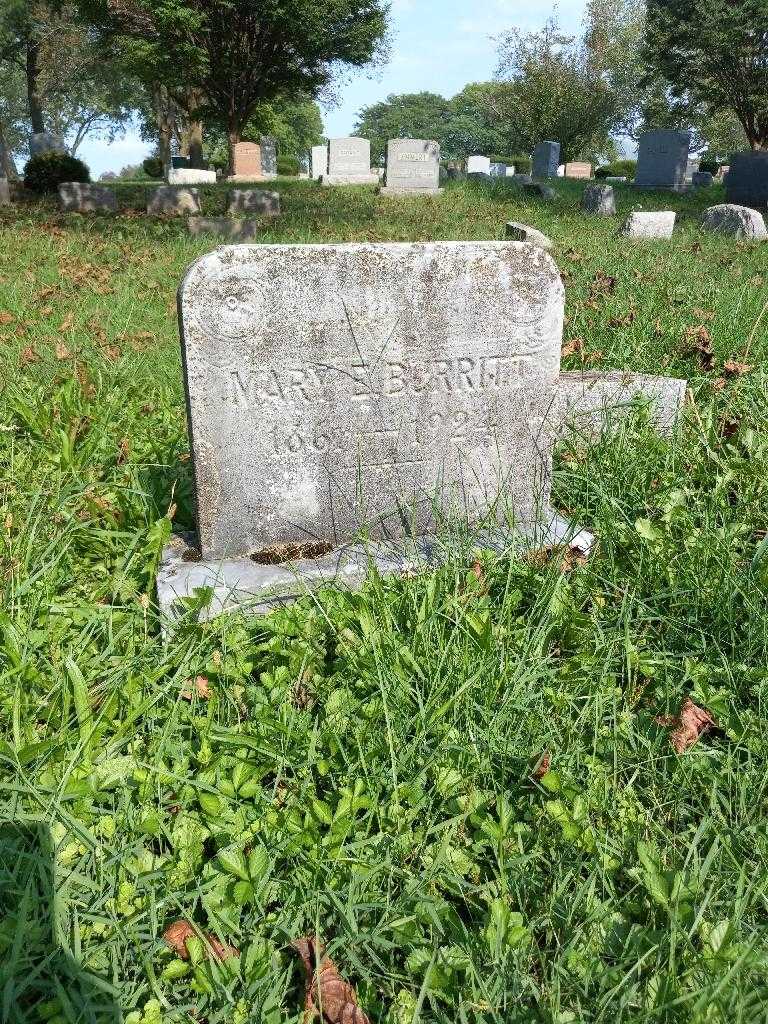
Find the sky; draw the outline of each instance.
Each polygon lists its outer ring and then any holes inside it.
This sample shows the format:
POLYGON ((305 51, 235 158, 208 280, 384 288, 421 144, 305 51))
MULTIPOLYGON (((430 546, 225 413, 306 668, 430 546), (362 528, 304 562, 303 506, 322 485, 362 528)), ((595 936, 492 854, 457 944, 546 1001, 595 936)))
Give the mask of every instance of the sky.
MULTIPOLYGON (((552 11, 553 0, 471 0, 392 0, 391 28, 392 38, 390 62, 373 77, 366 74, 355 75, 344 84, 338 107, 323 111, 326 135, 333 137, 351 135, 360 107, 384 100, 389 93, 431 91, 449 97, 460 91, 468 82, 487 80, 493 76, 496 64, 495 45, 491 37, 515 26, 525 31, 539 29, 552 11)), ((118 171, 125 165, 139 163, 151 150, 133 131, 110 145, 101 140, 85 140, 77 154, 89 165, 94 178, 106 170, 118 171)), ((559 0, 558 19, 564 31, 575 33, 580 28, 586 0, 559 0)))

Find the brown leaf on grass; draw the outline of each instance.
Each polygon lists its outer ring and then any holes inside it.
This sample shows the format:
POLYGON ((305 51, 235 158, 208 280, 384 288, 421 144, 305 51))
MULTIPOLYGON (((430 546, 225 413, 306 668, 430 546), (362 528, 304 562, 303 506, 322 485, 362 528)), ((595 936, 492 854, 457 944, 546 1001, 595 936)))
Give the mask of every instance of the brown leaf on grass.
POLYGON ((359 1006, 354 988, 340 975, 336 966, 325 954, 324 944, 309 936, 292 941, 291 945, 298 953, 302 960, 305 971, 305 1024, 318 1019, 326 1024, 370 1024, 370 1020, 359 1006))
MULTIPOLYGON (((163 934, 163 938, 181 960, 189 960, 189 953, 187 947, 187 941, 199 933, 185 920, 178 920, 170 925, 163 934)), ((206 944, 206 951, 210 950, 211 955, 223 962, 233 956, 240 956, 239 950, 235 947, 221 942, 210 933, 204 933, 203 937, 206 944)))
POLYGON ((554 559, 559 559, 559 568, 562 573, 567 573, 579 566, 587 564, 588 557, 578 548, 574 546, 559 546, 547 546, 533 550, 526 555, 526 561, 536 566, 543 566, 554 559))
POLYGON ((708 310, 697 307, 693 309, 693 315, 702 322, 711 322, 716 315, 714 310, 708 310))
POLYGON ((120 465, 124 464, 127 460, 130 453, 130 442, 128 438, 123 437, 118 444, 118 451, 117 464, 120 465))
POLYGON ((195 691, 200 699, 208 699, 211 694, 210 685, 207 677, 201 675, 197 675, 194 680, 186 680, 183 686, 180 694, 182 698, 191 701, 195 691))
POLYGON ((636 311, 631 311, 623 316, 611 317, 608 321, 608 326, 613 327, 624 327, 629 326, 636 320, 637 316, 636 311))
POLYGON ((711 381, 711 386, 713 391, 718 392, 723 390, 725 386, 726 382, 725 378, 720 377, 711 381))
POLYGON ((122 351, 117 346, 111 345, 105 345, 101 347, 101 352, 105 359, 112 362, 116 361, 122 356, 122 351))
POLYGON ((726 376, 726 377, 741 376, 753 370, 755 365, 743 363, 733 360, 728 360, 723 363, 723 370, 726 376))
POLYGON ((576 337, 571 339, 570 339, 563 344, 561 351, 561 357, 565 358, 570 355, 583 351, 585 344, 584 339, 580 337, 576 337))
POLYGON ((74 311, 71 311, 66 314, 59 327, 59 333, 65 333, 69 331, 73 328, 74 320, 74 311))
POLYGON ((537 780, 539 780, 550 771, 550 767, 551 759, 549 751, 545 749, 540 756, 538 761, 532 773, 532 777, 537 780))
POLYGON ((694 354, 698 356, 702 369, 708 372, 715 367, 715 358, 712 346, 712 338, 708 329, 703 325, 687 326, 684 331, 684 337, 686 344, 686 354, 694 354))
POLYGON ((19 365, 24 366, 39 361, 40 357, 33 345, 30 345, 22 350, 19 357, 19 365))
POLYGON ((15 318, 11 313, 4 311, 0 312, 0 325, 7 325, 13 322, 15 318))
POLYGON ((70 350, 61 342, 57 342, 55 348, 55 355, 58 360, 62 360, 70 358, 71 354, 70 350))
POLYGON ((700 737, 712 727, 717 727, 717 723, 710 713, 693 702, 689 697, 685 697, 678 716, 659 716, 655 719, 658 724, 665 726, 674 726, 670 735, 670 740, 676 752, 680 755, 695 744, 700 737))
POLYGON ((727 440, 734 436, 739 431, 741 424, 741 420, 738 418, 726 417, 719 423, 719 433, 722 438, 727 440))
POLYGON ((565 251, 565 257, 574 262, 581 262, 584 258, 584 254, 572 247, 565 251))
POLYGON ((600 295, 607 295, 612 294, 615 290, 617 282, 617 278, 606 274, 599 270, 592 279, 589 285, 589 294, 590 298, 595 298, 600 295))

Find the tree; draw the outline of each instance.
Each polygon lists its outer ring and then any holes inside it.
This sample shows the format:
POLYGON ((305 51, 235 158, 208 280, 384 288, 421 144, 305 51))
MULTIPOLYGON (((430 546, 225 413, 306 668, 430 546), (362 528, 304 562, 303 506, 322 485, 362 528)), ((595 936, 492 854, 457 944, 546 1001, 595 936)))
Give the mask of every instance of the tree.
POLYGON ((371 160, 374 165, 382 163, 384 159, 388 140, 396 138, 421 138, 437 140, 443 150, 446 130, 451 113, 450 102, 440 95, 425 91, 420 93, 402 94, 390 94, 384 101, 364 107, 358 113, 354 133, 370 140, 371 144, 371 160))
POLYGON ((568 160, 609 146, 611 132, 615 130, 620 119, 620 99, 592 60, 587 46, 560 32, 556 21, 552 16, 540 32, 522 33, 516 29, 502 34, 498 40, 500 88, 489 97, 491 111, 507 126, 509 151, 529 152, 539 141, 550 139, 560 141, 562 160, 568 160))
POLYGON ((187 97, 194 95, 197 107, 187 110, 192 118, 206 117, 225 122, 231 168, 234 147, 242 137, 243 129, 259 106, 281 96, 301 93, 314 95, 330 82, 339 66, 363 67, 380 58, 385 44, 387 7, 384 0, 243 0, 80 0, 81 12, 109 38, 125 38, 131 65, 148 87, 161 82, 175 102, 188 108, 187 97))
POLYGON ((460 159, 473 154, 505 154, 511 156, 514 151, 508 148, 511 133, 507 124, 499 118, 499 105, 495 101, 503 87, 497 82, 470 83, 450 101, 450 118, 446 127, 444 144, 445 156, 450 159, 460 159))
MULTIPOLYGON (((278 155, 304 158, 312 146, 321 143, 323 134, 323 125, 320 109, 314 101, 305 97, 293 99, 282 97, 258 107, 243 130, 243 140, 259 142, 263 135, 274 137, 278 155)), ((205 150, 209 161, 216 166, 226 167, 228 157, 227 137, 224 125, 220 124, 208 130, 205 150)))
POLYGON ((15 178, 17 174, 13 155, 26 145, 28 130, 26 92, 26 84, 22 70, 12 62, 0 63, 0 176, 15 178))
POLYGON ((738 120, 752 149, 768 149, 768 5, 765 0, 649 0, 644 55, 651 74, 657 74, 667 82, 674 97, 695 104, 702 104, 712 111, 732 110, 738 120))

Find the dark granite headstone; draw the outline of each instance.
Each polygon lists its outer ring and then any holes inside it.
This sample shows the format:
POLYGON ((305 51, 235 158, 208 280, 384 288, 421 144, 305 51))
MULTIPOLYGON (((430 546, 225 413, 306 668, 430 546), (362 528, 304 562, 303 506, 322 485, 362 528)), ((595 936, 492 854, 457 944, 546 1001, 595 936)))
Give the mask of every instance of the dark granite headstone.
POLYGON ((727 202, 761 208, 768 206, 768 151, 746 151, 731 155, 728 174, 725 179, 727 202))

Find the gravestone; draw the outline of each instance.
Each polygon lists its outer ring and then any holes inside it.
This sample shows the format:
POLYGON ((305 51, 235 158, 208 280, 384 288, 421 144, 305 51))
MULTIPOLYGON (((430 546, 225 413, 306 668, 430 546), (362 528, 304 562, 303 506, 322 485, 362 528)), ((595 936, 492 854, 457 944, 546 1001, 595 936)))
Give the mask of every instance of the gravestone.
POLYGON ((609 183, 624 183, 628 180, 626 176, 606 176, 605 181, 609 183))
POLYGON ((544 249, 551 249, 553 245, 551 239, 542 232, 530 226, 520 222, 512 221, 508 221, 505 225, 505 237, 517 241, 527 242, 544 249))
POLYGON ((62 139, 50 132, 33 133, 29 139, 29 143, 30 157, 39 156, 49 152, 55 152, 66 153, 67 149, 62 139))
POLYGON ((706 187, 711 187, 714 183, 714 175, 710 172, 697 171, 693 173, 691 181, 692 185, 697 188, 706 187))
POLYGON ((506 176, 506 164, 499 162, 491 162, 490 165, 489 172, 492 177, 502 177, 506 176))
POLYGON ((69 212, 115 212, 117 208, 117 197, 115 191, 107 187, 86 183, 71 182, 60 184, 58 189, 62 210, 69 212))
POLYGON ((568 178, 583 179, 590 179, 592 176, 592 164, 587 162, 573 161, 565 164, 564 171, 564 176, 568 178))
POLYGON ((549 186, 545 186, 539 182, 532 180, 528 182, 524 181, 521 183, 524 192, 529 195, 549 201, 553 201, 557 198, 557 194, 555 190, 549 186))
MULTIPOLYGON (((565 297, 559 273, 549 254, 527 243, 440 242, 399 244, 225 246, 201 258, 189 268, 179 291, 179 310, 199 535, 176 536, 166 547, 158 575, 158 600, 169 627, 178 601, 209 590, 208 603, 195 614, 207 618, 231 607, 264 612, 321 584, 361 585, 372 561, 382 573, 421 570, 478 544, 499 549, 567 543, 586 553, 593 539, 552 513, 549 501, 553 441, 605 405, 607 390, 598 374, 580 382, 575 374, 559 375, 565 297), (361 525, 369 530, 366 543, 355 540, 361 525)), ((662 379, 628 374, 621 377, 621 396, 655 398, 662 379)))
POLYGON ((617 371, 578 371, 561 372, 558 387, 558 412, 561 425, 561 436, 571 432, 582 436, 593 437, 613 428, 618 428, 631 410, 641 404, 650 407, 651 421, 658 433, 667 434, 672 432, 686 397, 687 382, 681 379, 617 371))
POLYGON ((515 165, 506 165, 505 170, 505 176, 510 177, 514 176, 516 172, 515 165))
POLYGON ((616 212, 614 188, 609 184, 593 184, 586 187, 583 194, 581 206, 585 212, 603 216, 613 216, 616 212))
POLYGON ((238 142, 233 149, 233 173, 230 178, 245 180, 259 180, 262 176, 262 153, 260 144, 249 142, 238 142))
POLYGON ((188 156, 176 155, 171 156, 170 166, 174 169, 182 169, 190 167, 190 160, 188 156))
POLYGON ((719 204, 706 209, 702 217, 701 224, 704 229, 735 238, 747 240, 765 240, 768 236, 764 219, 758 211, 751 208, 734 204, 719 204))
POLYGON ((210 184, 215 184, 217 180, 217 175, 215 170, 211 170, 187 167, 171 167, 168 171, 167 179, 169 185, 210 184))
POLYGON ((730 163, 725 169, 726 196, 729 203, 765 208, 768 204, 768 151, 748 151, 731 154, 730 163))
POLYGON ((370 140, 357 137, 343 137, 329 140, 328 159, 328 174, 322 178, 323 185, 364 184, 378 184, 379 176, 370 169, 370 140))
POLYGON ((646 212, 634 211, 629 216, 622 227, 621 234, 635 238, 647 238, 668 239, 672 237, 676 216, 675 211, 658 211, 646 212))
POLYGON ((11 200, 10 195, 10 188, 8 178, 0 175, 0 206, 10 205, 11 200))
POLYGON ((276 143, 275 139, 269 136, 261 136, 261 164, 262 176, 265 178, 272 178, 277 176, 277 160, 276 143))
POLYGON ((263 223, 259 220, 243 218, 235 218, 230 216, 216 217, 190 216, 187 221, 188 230, 190 235, 196 236, 212 234, 220 236, 229 240, 238 241, 258 240, 265 230, 263 223))
POLYGON ((491 162, 488 157, 478 155, 468 156, 467 163, 467 174, 477 173, 489 175, 491 162))
POLYGON ((637 165, 634 180, 634 187, 675 190, 684 190, 691 136, 690 132, 669 130, 662 130, 642 134, 639 139, 637 165))
POLYGON ((435 195, 439 193, 440 152, 438 143, 431 140, 411 139, 392 139, 387 145, 386 186, 380 189, 380 194, 392 196, 412 193, 417 194, 435 195))
POLYGON ((311 150, 311 176, 315 179, 319 179, 327 175, 328 171, 328 149, 327 144, 321 145, 313 146, 311 150))
POLYGON ((534 149, 532 156, 532 178, 556 178, 559 162, 560 146, 559 142, 549 141, 540 142, 534 149))
POLYGON ((191 188, 177 188, 169 185, 159 187, 152 190, 147 205, 147 214, 155 216, 176 216, 201 213, 201 209, 198 189, 191 188))
POLYGON ((251 213, 255 213, 265 216, 276 216, 280 214, 280 196, 278 192, 256 189, 235 189, 230 193, 227 211, 229 215, 235 215, 251 213))
POLYGON ((686 169, 685 178, 686 182, 691 182, 695 173, 699 171, 700 159, 694 159, 688 158, 686 165, 686 169))

